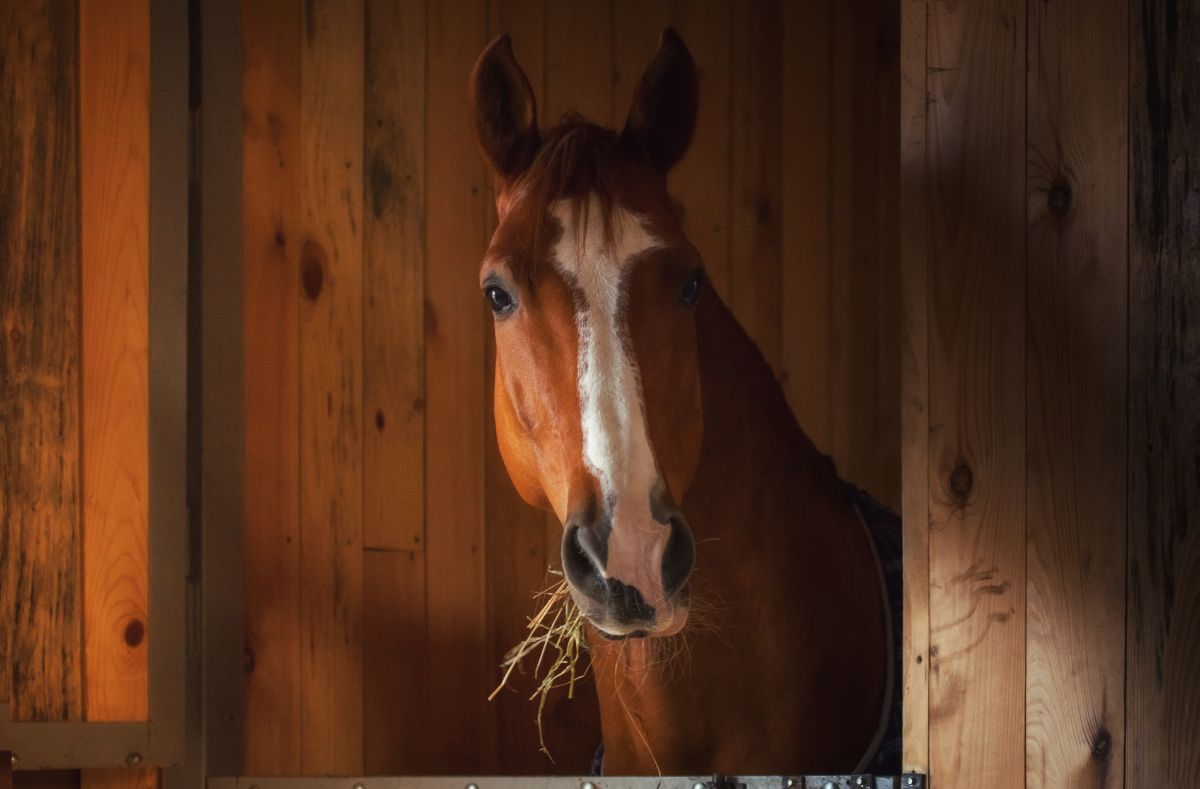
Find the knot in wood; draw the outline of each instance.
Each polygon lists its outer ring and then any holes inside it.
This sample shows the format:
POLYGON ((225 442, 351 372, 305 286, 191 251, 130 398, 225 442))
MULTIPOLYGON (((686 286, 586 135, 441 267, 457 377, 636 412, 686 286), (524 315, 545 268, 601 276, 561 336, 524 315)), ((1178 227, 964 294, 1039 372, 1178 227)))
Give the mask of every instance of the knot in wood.
POLYGON ((145 624, 139 619, 133 619, 125 627, 123 636, 126 644, 131 648, 135 648, 141 644, 145 635, 145 624))
POLYGON ((1092 746, 1092 756, 1094 760, 1103 762, 1108 760, 1111 755, 1112 738, 1110 733, 1105 728, 1101 728, 1097 733, 1093 739, 1092 746))
POLYGON ((954 498, 960 502, 966 502, 971 492, 973 485, 973 473, 970 467, 964 463, 960 463, 952 472, 949 478, 949 487, 954 498))
POLYGON ((1061 218, 1067 214, 1070 209, 1073 197, 1072 189, 1069 182, 1064 177, 1060 176, 1052 183, 1047 195, 1047 203, 1050 213, 1057 218, 1061 218))
POLYGON ((326 256, 324 250, 315 242, 310 240, 305 242, 301 256, 301 279, 304 292, 310 301, 316 301, 322 291, 326 264, 326 256))

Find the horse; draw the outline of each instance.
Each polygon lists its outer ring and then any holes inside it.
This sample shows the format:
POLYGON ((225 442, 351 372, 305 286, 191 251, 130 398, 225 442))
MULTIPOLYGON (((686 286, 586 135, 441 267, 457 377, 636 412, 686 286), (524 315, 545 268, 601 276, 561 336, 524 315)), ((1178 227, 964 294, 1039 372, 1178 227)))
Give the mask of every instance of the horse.
POLYGON ((678 33, 667 29, 635 92, 626 124, 619 133, 570 114, 544 134, 538 129, 535 95, 504 34, 481 53, 469 78, 475 137, 496 178, 497 226, 480 265, 479 287, 495 318, 494 419, 501 456, 515 488, 528 504, 553 511, 562 524, 561 562, 571 596, 586 618, 601 717, 604 774, 791 774, 862 771, 878 746, 893 694, 887 610, 876 549, 830 459, 822 455, 800 429, 767 362, 704 276, 703 259, 686 236, 667 188, 667 174, 686 153, 696 125, 699 89, 694 61, 678 33), (702 589, 711 602, 707 627, 688 627, 702 589), (683 639, 683 667, 662 657, 683 639))

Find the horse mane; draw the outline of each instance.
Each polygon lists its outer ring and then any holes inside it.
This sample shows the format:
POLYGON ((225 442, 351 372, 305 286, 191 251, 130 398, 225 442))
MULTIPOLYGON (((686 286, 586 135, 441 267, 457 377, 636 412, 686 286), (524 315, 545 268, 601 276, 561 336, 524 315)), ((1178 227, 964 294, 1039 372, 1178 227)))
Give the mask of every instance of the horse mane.
MULTIPOLYGON (((541 235, 546 229, 542 220, 556 202, 567 201, 571 208, 577 244, 582 245, 593 208, 599 209, 606 247, 615 248, 614 210, 623 181, 627 183, 634 163, 622 145, 616 132, 587 121, 581 116, 572 113, 563 116, 560 123, 548 131, 529 168, 514 185, 514 192, 520 195, 521 210, 534 217, 532 247, 535 251, 540 248, 541 235)), ((525 261, 527 270, 516 272, 530 282, 535 274, 536 256, 531 256, 525 261)))

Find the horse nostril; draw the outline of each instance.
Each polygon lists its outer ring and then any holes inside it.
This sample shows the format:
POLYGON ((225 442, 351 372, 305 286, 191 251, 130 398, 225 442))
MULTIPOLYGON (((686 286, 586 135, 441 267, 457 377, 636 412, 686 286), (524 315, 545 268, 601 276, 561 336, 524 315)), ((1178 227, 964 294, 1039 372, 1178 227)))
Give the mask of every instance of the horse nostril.
POLYGON ((677 514, 671 517, 671 532, 663 555, 662 566, 662 580, 665 594, 669 598, 679 591, 686 582, 693 568, 695 551, 693 539, 689 528, 681 516, 677 514))
POLYGON ((604 587, 602 569, 604 565, 604 549, 598 542, 590 529, 579 525, 569 525, 564 534, 562 545, 562 558, 564 571, 569 582, 577 588, 592 595, 603 595, 604 587))

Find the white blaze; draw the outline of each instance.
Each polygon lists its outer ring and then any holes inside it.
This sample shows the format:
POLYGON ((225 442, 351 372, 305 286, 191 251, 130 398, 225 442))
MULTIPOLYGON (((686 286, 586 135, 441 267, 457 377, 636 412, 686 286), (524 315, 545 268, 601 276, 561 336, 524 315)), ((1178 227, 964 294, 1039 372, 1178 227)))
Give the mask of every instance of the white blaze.
POLYGON ((614 206, 612 214, 613 245, 606 242, 602 212, 595 196, 590 199, 585 228, 577 228, 571 203, 559 200, 550 211, 562 223, 563 233, 553 252, 555 265, 582 294, 587 304, 576 315, 579 338, 578 381, 585 463, 600 483, 604 507, 613 506, 606 573, 638 588, 652 607, 662 601, 661 562, 669 530, 652 519, 649 495, 659 476, 647 432, 637 363, 624 330, 625 275, 639 254, 662 245, 638 216, 614 206))

